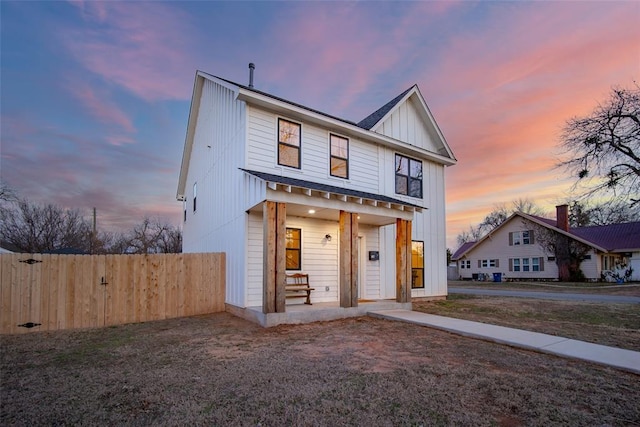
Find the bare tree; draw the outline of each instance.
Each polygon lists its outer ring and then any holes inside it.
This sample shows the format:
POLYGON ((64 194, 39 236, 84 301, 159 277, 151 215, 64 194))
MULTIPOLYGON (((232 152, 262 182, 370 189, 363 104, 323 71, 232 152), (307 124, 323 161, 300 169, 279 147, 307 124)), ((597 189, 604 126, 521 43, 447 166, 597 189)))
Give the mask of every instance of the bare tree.
POLYGON ((67 210, 55 205, 50 204, 42 206, 33 204, 26 200, 20 200, 8 206, 3 206, 0 210, 0 239, 13 246, 19 251, 27 253, 40 253, 72 248, 84 252, 89 251, 89 239, 91 232, 91 226, 82 216, 78 210, 67 210))
POLYGON ((582 262, 590 251, 591 247, 576 240, 567 235, 558 232, 531 222, 527 222, 527 227, 533 227, 536 243, 543 248, 544 251, 554 256, 556 264, 558 267, 558 279, 561 281, 584 281, 585 277, 580 267, 582 262))
POLYGON ((589 208, 590 225, 606 225, 640 221, 640 203, 636 203, 632 205, 622 200, 614 200, 601 204, 589 208))
POLYGON ((0 202, 13 202, 17 201, 17 197, 16 193, 7 183, 0 181, 0 202))
POLYGON ((582 203, 578 201, 573 201, 567 203, 569 207, 569 223, 570 227, 583 227, 591 225, 591 216, 590 209, 582 203))
POLYGON ((513 213, 517 211, 533 215, 538 215, 540 216, 545 214, 544 210, 537 206, 534 202, 527 198, 521 198, 511 202, 510 206, 504 203, 495 205, 493 210, 485 216, 482 222, 475 227, 470 226, 468 231, 464 231, 457 236, 457 242, 459 246, 467 242, 476 241, 506 221, 513 213))
POLYGON ((483 236, 481 229, 477 227, 470 226, 468 230, 462 232, 457 236, 457 240, 458 246, 462 246, 465 243, 469 242, 473 242, 478 240, 483 236))
POLYGON ((613 88, 607 101, 597 106, 589 116, 571 118, 565 124, 561 138, 561 147, 566 159, 559 164, 577 179, 575 189, 582 183, 587 195, 601 193, 618 195, 635 205, 640 203, 640 87, 637 83, 633 89, 613 88))
POLYGON ((109 251, 116 253, 149 254, 154 253, 178 253, 182 251, 182 234, 179 229, 169 224, 158 219, 152 219, 146 216, 139 225, 134 226, 132 230, 115 238, 109 251))

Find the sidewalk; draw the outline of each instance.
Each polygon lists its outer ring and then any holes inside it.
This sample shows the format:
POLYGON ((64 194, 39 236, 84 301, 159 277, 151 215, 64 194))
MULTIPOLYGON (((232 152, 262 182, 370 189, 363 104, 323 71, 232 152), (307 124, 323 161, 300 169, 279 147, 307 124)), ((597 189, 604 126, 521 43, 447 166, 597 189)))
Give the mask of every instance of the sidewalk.
POLYGON ((508 345, 591 362, 640 374, 640 352, 611 347, 545 334, 470 321, 407 310, 380 310, 367 313, 375 317, 406 322, 435 328, 461 335, 495 342, 508 345))

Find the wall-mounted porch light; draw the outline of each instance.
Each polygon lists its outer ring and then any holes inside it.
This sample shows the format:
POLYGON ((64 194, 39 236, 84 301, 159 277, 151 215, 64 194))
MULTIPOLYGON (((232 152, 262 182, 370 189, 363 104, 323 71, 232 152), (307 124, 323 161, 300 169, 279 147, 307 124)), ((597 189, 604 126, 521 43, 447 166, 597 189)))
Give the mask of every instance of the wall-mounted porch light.
POLYGON ((325 238, 327 241, 331 241, 332 240, 332 236, 330 234, 326 234, 325 237, 325 238))

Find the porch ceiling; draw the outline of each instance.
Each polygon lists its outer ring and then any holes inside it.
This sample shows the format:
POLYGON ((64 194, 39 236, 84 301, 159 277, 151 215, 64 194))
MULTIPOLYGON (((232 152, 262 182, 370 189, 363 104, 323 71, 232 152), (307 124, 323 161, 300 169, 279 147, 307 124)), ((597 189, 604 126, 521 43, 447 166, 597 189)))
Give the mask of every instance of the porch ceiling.
MULTIPOLYGON (((378 226, 392 224, 399 218, 412 220, 414 212, 421 212, 423 207, 386 196, 322 184, 243 169, 245 173, 255 176, 265 182, 267 193, 267 200, 285 203, 287 204, 287 215, 335 221, 339 221, 339 214, 340 210, 357 213, 360 224, 369 224, 378 226)), ((259 203, 248 210, 252 212, 262 212, 262 203, 259 203)))
MULTIPOLYGON (((287 216, 292 216, 339 222, 339 209, 313 206, 313 204, 300 204, 288 202, 286 210, 287 216)), ((395 224, 396 218, 387 216, 381 216, 368 213, 358 213, 358 222, 361 224, 379 226, 395 224)), ((262 214, 262 202, 249 210, 250 212, 262 214)))

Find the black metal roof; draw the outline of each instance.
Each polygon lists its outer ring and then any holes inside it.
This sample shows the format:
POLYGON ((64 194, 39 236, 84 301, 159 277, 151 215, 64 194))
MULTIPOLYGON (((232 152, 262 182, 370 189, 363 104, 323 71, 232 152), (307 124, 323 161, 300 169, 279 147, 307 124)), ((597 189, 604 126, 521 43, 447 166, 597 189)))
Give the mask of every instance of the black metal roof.
POLYGON ((239 87, 268 97, 324 116, 333 119, 367 130, 369 130, 395 106, 415 85, 406 90, 383 106, 358 123, 326 113, 280 97, 256 89, 227 79, 200 71, 201 73, 239 87))
POLYGON ((424 207, 397 199, 382 195, 355 190, 324 184, 293 178, 239 168, 243 171, 264 180, 282 184, 305 188, 318 191, 327 192, 353 197, 373 200, 416 208, 425 209, 424 207))
POLYGON ((365 129, 369 130, 376 124, 390 111, 400 102, 400 100, 414 87, 412 86, 393 99, 383 106, 358 123, 357 122, 357 126, 365 129))

